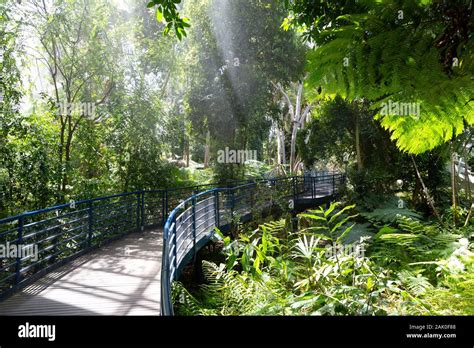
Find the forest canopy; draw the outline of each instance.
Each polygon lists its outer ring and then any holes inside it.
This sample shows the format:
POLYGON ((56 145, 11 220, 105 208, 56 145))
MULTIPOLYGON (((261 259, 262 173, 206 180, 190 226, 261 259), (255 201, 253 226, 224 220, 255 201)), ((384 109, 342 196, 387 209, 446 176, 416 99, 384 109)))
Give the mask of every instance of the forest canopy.
MULTIPOLYGON (((178 269, 177 232, 192 242, 193 264, 169 289, 178 315, 473 315, 473 183, 474 75, 473 0, 349 0, 345 1, 285 0, 0 0, 0 228, 0 238, 16 233, 16 243, 22 240, 24 212, 55 206, 41 223, 52 224, 38 233, 45 233, 44 265, 51 265, 91 246, 94 237, 99 245, 110 237, 155 227, 160 242, 174 240, 174 266, 178 269), (197 247, 196 204, 204 194, 211 195, 199 219, 213 219, 197 223, 208 244, 197 247), (225 229, 218 223, 221 212, 226 221, 225 229), (193 223, 176 227, 193 216, 193 223), (80 200, 87 208, 74 210, 80 200), (114 201, 99 208, 99 201, 114 201), (83 217, 67 220, 79 213, 83 217)), ((18 284, 21 259, 0 269, 18 284)), ((44 211, 25 214, 35 219, 44 211)), ((29 265, 33 274, 42 267, 29 265)))

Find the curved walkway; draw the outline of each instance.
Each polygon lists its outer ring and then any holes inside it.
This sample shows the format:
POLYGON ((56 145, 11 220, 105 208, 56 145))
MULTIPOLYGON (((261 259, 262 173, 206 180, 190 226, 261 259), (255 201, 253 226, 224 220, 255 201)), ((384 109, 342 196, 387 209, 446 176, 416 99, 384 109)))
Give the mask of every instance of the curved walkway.
POLYGON ((52 272, 0 303, 0 315, 153 315, 160 315, 160 282, 161 262, 163 241, 162 230, 153 230, 132 233, 97 250, 82 256, 52 272))
MULTIPOLYGON (((20 241, 42 239, 36 243, 55 242, 43 246, 42 251, 55 252, 31 265, 20 263, 27 258, 16 259, 17 266, 13 273, 10 265, 3 266, 3 271, 9 270, 8 279, 16 275, 19 280, 27 280, 33 270, 44 261, 51 261, 54 255, 62 253, 64 249, 55 248, 74 239, 81 245, 88 242, 81 250, 87 253, 57 268, 0 302, 0 315, 118 315, 172 315, 170 283, 179 277, 180 270, 213 234, 214 227, 229 227, 234 217, 239 216, 242 221, 251 215, 252 208, 258 207, 254 199, 256 182, 230 188, 217 188, 199 193, 193 188, 192 193, 188 195, 186 189, 161 191, 144 191, 99 198, 77 203, 78 209, 68 205, 58 206, 5 219, 0 221, 0 237, 14 236, 20 241), (113 233, 123 236, 102 246, 101 240, 96 240, 96 233, 106 239, 113 233), (170 209, 183 196, 187 197, 169 214, 170 209), (157 226, 166 220, 165 232, 157 226), (46 213, 52 214, 49 218, 42 216, 46 213), (64 238, 57 242, 54 238, 64 238)), ((271 207, 275 193, 280 198, 288 198, 299 208, 323 203, 339 192, 338 186, 344 183, 344 175, 334 174, 312 178, 292 177, 264 180, 262 187, 271 190, 271 207)), ((14 286, 19 287, 18 281, 14 286)))

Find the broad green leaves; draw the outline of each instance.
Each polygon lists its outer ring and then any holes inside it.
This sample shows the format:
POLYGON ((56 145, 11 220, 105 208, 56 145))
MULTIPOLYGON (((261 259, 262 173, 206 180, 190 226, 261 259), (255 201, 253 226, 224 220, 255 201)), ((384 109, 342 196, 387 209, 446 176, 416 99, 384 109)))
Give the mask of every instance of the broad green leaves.
POLYGON ((152 0, 147 4, 147 8, 157 7, 156 12, 156 18, 159 23, 165 21, 166 25, 163 32, 164 35, 168 35, 170 31, 174 28, 177 37, 180 41, 183 37, 187 36, 186 32, 186 28, 190 28, 189 19, 185 17, 181 17, 177 6, 181 3, 181 0, 152 0))
POLYGON ((472 98, 474 91, 474 69, 473 60, 474 40, 463 20, 456 24, 463 36, 452 38, 452 47, 445 47, 447 40, 440 40, 451 35, 450 24, 435 4, 427 3, 419 4, 415 2, 400 6, 394 1, 367 2, 348 7, 332 8, 329 4, 323 14, 322 9, 305 7, 306 0, 292 6, 300 25, 307 24, 310 18, 317 20, 317 26, 305 31, 318 45, 311 54, 308 67, 310 72, 309 84, 314 88, 321 87, 325 96, 339 94, 351 100, 364 98, 373 102, 373 107, 382 126, 391 132, 391 137, 402 151, 417 154, 430 150, 460 135, 466 125, 472 125, 474 121, 474 106, 472 98), (420 113, 402 112, 397 109, 388 110, 383 106, 388 103, 417 104, 420 113), (439 17, 439 23, 429 19, 439 17))

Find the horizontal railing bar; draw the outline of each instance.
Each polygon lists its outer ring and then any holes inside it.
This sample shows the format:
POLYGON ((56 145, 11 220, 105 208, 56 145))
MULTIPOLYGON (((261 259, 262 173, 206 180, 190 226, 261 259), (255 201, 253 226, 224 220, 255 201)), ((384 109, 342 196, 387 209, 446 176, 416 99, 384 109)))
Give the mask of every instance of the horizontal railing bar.
MULTIPOLYGON (((55 258, 66 251, 73 251, 69 249, 62 249, 64 250, 59 250, 59 251, 53 254, 49 255, 45 257, 33 264, 31 264, 22 269, 21 270, 20 272, 22 273, 28 270, 36 265, 44 263, 49 260, 53 258, 55 258)), ((80 250, 76 250, 78 251, 74 251, 71 255, 67 256, 70 257, 82 251, 80 250)), ((87 242, 87 240, 82 241, 76 245, 81 245, 87 242)))
POLYGON ((11 274, 5 277, 0 280, 0 284, 4 284, 6 280, 12 278, 16 276, 16 274, 14 273, 11 274))
POLYGON ((11 261, 13 262, 4 266, 3 265, 1 269, 0 267, 0 272, 3 272, 4 270, 13 266, 16 264, 16 259, 13 260, 15 261, 11 261))
POLYGON ((23 228, 28 228, 36 226, 36 225, 48 222, 55 220, 62 219, 62 218, 81 213, 87 212, 88 209, 86 208, 78 210, 77 210, 60 215, 49 218, 42 220, 33 222, 28 224, 24 224, 23 228))
POLYGON ((214 206, 214 202, 212 202, 212 203, 205 206, 200 209, 195 211, 195 215, 198 215, 196 214, 206 209, 210 209, 209 208, 214 206))
MULTIPOLYGON (((44 248, 40 250, 38 250, 38 254, 39 254, 45 251, 48 251, 62 245, 63 244, 70 241, 70 240, 81 237, 82 236, 86 236, 87 234, 87 232, 83 232, 83 233, 78 234, 63 240, 57 243, 44 248)), ((24 260, 23 258, 22 260, 24 260)))
POLYGON ((16 233, 18 232, 18 228, 17 227, 11 230, 5 231, 0 233, 0 238, 4 236, 5 234, 5 236, 12 233, 16 233))
MULTIPOLYGON (((91 202, 97 202, 109 199, 139 194, 144 193, 152 193, 173 192, 179 190, 191 190, 196 188, 205 187, 216 186, 222 183, 212 183, 210 184, 198 185, 179 188, 175 188, 156 190, 145 190, 139 191, 129 192, 94 198, 92 199, 81 200, 74 202, 75 206, 85 204, 91 202)), ((21 216, 26 217, 36 215, 66 208, 70 208, 71 203, 65 203, 42 209, 38 210, 25 212, 20 214, 2 219, 0 219, 0 224, 2 224, 16 220, 21 216)))
POLYGON ((58 238, 63 235, 67 233, 70 233, 78 229, 81 229, 89 227, 86 225, 81 225, 74 228, 63 231, 60 233, 50 236, 47 237, 39 241, 35 241, 35 242, 31 244, 36 244, 38 245, 45 242, 58 238))
POLYGON ((78 222, 79 221, 88 219, 87 218, 87 216, 71 221, 66 222, 58 225, 52 226, 40 231, 33 232, 28 234, 23 237, 24 240, 27 239, 37 236, 46 232, 49 232, 53 230, 58 229, 67 225, 78 222))
MULTIPOLYGON (((200 224, 196 226, 196 230, 198 230, 199 227, 202 226, 203 223, 206 223, 210 221, 210 219, 205 219, 207 220, 203 220, 200 224)), ((215 217, 215 216, 216 215, 212 216, 215 217)))

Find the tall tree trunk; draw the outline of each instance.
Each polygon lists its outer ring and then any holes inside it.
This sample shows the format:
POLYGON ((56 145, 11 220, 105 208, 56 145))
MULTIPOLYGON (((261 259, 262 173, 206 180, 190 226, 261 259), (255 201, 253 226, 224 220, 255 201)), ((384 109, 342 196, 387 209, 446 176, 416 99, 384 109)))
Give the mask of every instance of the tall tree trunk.
POLYGON ((277 127, 276 131, 277 141, 277 165, 281 165, 282 163, 281 143, 281 141, 280 131, 277 127))
POLYGON ((60 137, 60 142, 58 152, 58 168, 57 183, 57 187, 58 201, 62 201, 63 195, 62 185, 64 172, 65 168, 63 166, 64 147, 65 141, 65 123, 61 122, 60 137))
POLYGON ((305 84, 301 80, 297 85, 296 102, 294 106, 288 94, 284 91, 283 87, 279 84, 274 84, 275 87, 281 92, 285 99, 288 106, 288 113, 292 126, 292 130, 290 142, 290 171, 294 172, 296 164, 296 139, 298 130, 302 127, 306 118, 311 110, 312 106, 311 104, 306 106, 306 108, 302 111, 303 85, 305 84))
POLYGON ((290 156, 290 171, 292 174, 295 170, 296 154, 296 137, 298 129, 298 126, 296 122, 293 122, 293 127, 291 137, 290 156))
POLYGON ((467 141, 463 149, 464 168, 465 186, 466 194, 469 202, 469 206, 473 205, 472 204, 472 196, 471 192, 470 181, 469 170, 467 160, 468 156, 467 151, 467 141))
POLYGON ((204 168, 208 168, 209 167, 210 157, 210 131, 207 131, 206 137, 206 141, 204 153, 204 168))
POLYGON ((425 184, 420 173, 417 165, 415 160, 413 156, 411 156, 414 166, 417 177, 423 189, 424 195, 426 200, 428 204, 439 221, 440 222, 442 222, 441 218, 435 206, 434 201, 434 200, 430 194, 428 189, 425 184))
POLYGON ((183 152, 183 160, 185 161, 186 165, 186 167, 189 167, 190 163, 190 155, 189 140, 187 136, 185 134, 185 140, 183 152))
POLYGON ((456 226, 457 220, 456 222, 457 201, 457 196, 456 177, 456 173, 455 156, 454 147, 452 143, 451 150, 451 182, 452 198, 453 218, 453 225, 456 226))
POLYGON ((278 155, 278 164, 281 165, 286 165, 286 158, 285 139, 285 133, 283 129, 278 129, 278 155))

